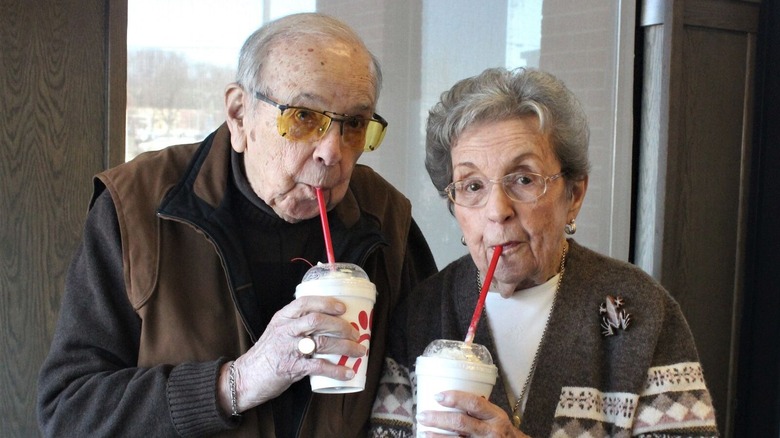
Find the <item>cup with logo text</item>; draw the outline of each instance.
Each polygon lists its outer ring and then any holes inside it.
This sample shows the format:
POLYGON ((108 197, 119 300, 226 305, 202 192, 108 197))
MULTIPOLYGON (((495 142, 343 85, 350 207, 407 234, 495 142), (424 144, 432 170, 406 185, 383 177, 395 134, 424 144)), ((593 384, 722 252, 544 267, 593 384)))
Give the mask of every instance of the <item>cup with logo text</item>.
POLYGON ((356 374, 352 379, 345 381, 314 375, 310 376, 310 383, 313 392, 334 394, 359 392, 365 388, 366 376, 373 318, 373 309, 376 299, 376 288, 367 275, 359 266, 349 263, 338 263, 326 264, 320 263, 307 271, 302 281, 296 288, 295 298, 307 296, 328 296, 336 298, 346 306, 346 312, 340 316, 349 322, 360 333, 358 342, 367 348, 366 355, 359 358, 329 354, 314 354, 313 357, 329 360, 331 363, 351 367, 356 374))

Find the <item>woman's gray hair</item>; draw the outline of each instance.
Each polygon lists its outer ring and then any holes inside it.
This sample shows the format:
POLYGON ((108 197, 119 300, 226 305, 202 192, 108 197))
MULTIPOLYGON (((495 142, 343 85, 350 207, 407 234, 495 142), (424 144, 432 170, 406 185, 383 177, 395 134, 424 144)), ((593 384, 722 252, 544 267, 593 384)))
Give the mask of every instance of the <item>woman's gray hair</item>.
MULTIPOLYGON (((588 157, 589 129, 586 116, 579 101, 563 82, 551 74, 533 69, 508 70, 504 68, 490 68, 478 75, 458 81, 450 90, 442 93, 440 101, 429 112, 426 131, 426 151, 425 166, 434 185, 442 197, 446 197, 445 187, 453 181, 452 149, 461 134, 468 128, 475 124, 513 119, 533 115, 538 118, 541 131, 550 135, 554 153, 561 164, 569 193, 574 181, 580 181, 588 175, 590 167, 588 157)), ((451 200, 449 207, 452 212, 451 200)))
POLYGON ((382 83, 382 74, 380 64, 375 55, 368 50, 363 41, 350 27, 335 18, 319 13, 300 13, 281 17, 264 25, 247 38, 240 51, 236 78, 236 82, 245 88, 268 92, 260 76, 269 54, 277 42, 303 36, 311 36, 333 38, 363 48, 369 55, 372 61, 375 90, 375 98, 378 99, 382 83))

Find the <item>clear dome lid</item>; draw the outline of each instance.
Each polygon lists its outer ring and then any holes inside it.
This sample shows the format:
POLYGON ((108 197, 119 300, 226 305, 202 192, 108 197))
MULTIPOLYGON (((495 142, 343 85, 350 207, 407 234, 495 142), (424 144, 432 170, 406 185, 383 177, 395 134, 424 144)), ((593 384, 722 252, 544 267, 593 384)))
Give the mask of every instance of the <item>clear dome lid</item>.
POLYGON ((478 344, 455 340, 439 339, 431 342, 426 348, 423 354, 424 357, 437 357, 441 358, 493 365, 493 360, 491 354, 485 346, 478 344))
POLYGON ((336 263, 319 263, 308 270, 302 279, 302 283, 309 281, 323 279, 337 279, 352 278, 369 280, 368 276, 364 270, 357 265, 350 263, 344 263, 338 262, 336 263))

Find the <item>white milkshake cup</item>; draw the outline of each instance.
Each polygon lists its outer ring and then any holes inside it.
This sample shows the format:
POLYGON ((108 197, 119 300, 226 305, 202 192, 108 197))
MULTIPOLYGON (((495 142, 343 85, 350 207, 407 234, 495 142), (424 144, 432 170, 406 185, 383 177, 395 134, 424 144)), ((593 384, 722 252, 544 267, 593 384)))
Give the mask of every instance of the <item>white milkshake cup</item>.
MULTIPOLYGON (((483 345, 452 340, 435 340, 428 346, 423 354, 417 358, 415 367, 417 412, 430 410, 435 411, 459 411, 453 408, 442 406, 434 398, 435 394, 448 390, 458 390, 489 398, 498 375, 498 371, 488 350, 483 345)), ((457 435, 456 433, 416 424, 416 433, 427 431, 448 435, 457 435)))
POLYGON ((296 288, 295 298, 307 296, 326 296, 335 297, 346 305, 346 312, 340 316, 349 322, 360 334, 358 342, 367 348, 366 355, 359 358, 329 354, 314 354, 313 357, 327 360, 334 364, 338 364, 352 368, 355 373, 354 378, 344 381, 322 376, 310 375, 310 383, 313 392, 334 394, 360 392, 365 388, 373 315, 373 309, 376 299, 376 288, 367 275, 359 266, 349 263, 320 264, 308 270, 302 281, 296 288))

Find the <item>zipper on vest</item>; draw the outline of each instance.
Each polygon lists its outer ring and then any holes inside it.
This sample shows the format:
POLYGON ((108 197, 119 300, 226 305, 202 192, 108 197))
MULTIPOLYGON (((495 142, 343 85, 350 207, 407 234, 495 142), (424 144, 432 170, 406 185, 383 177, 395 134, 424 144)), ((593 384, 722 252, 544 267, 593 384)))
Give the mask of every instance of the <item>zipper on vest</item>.
POLYGON ((213 247, 220 261, 228 288, 234 305, 238 312, 245 330, 249 335, 253 345, 257 340, 251 329, 251 326, 247 320, 241 305, 238 302, 236 290, 229 273, 222 250, 211 235, 204 229, 193 222, 177 216, 173 216, 158 212, 157 215, 159 218, 169 220, 190 226, 195 230, 201 233, 213 247))

